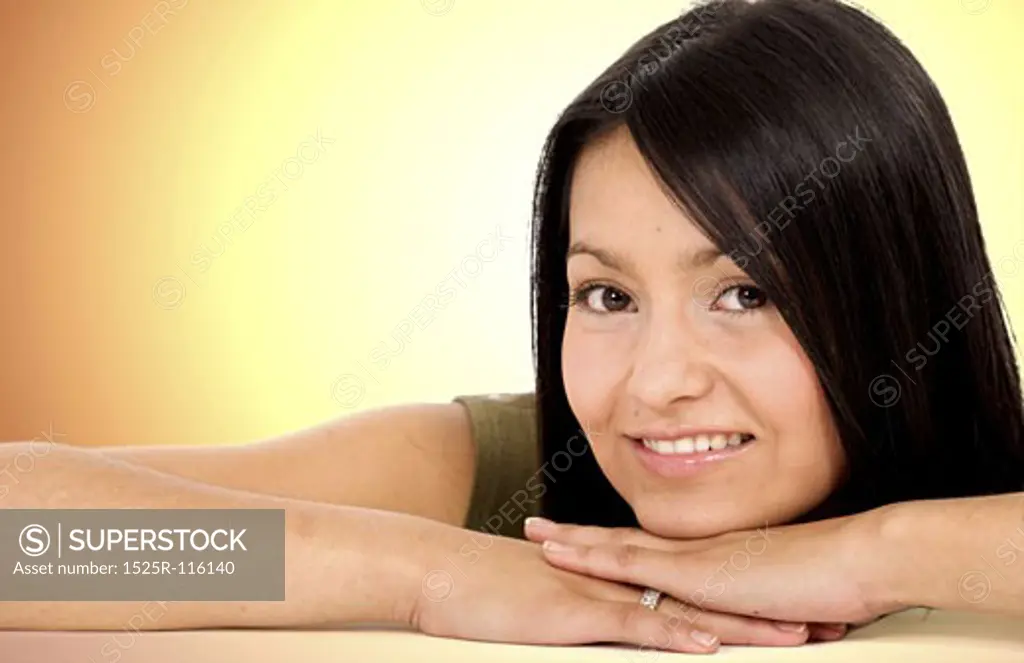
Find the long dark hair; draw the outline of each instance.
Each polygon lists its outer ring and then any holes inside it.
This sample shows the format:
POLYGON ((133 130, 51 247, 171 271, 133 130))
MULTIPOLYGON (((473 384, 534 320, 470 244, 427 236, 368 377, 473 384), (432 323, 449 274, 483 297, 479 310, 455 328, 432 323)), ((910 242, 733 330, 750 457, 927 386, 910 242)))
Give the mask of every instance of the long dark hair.
MULTIPOLYGON (((538 171, 534 203, 532 292, 538 433, 541 461, 549 464, 542 514, 560 521, 611 526, 635 526, 634 513, 607 481, 587 446, 581 454, 580 427, 567 402, 561 369, 561 341, 566 320, 569 185, 580 148, 598 136, 624 125, 649 164, 682 210, 767 293, 815 366, 848 458, 848 476, 818 515, 840 515, 898 501, 1002 493, 1024 489, 1024 407, 1010 334, 979 224, 967 168, 948 110, 929 76, 911 54, 884 26, 860 11, 835 0, 720 0, 705 3, 662 25, 636 43, 569 105, 549 134, 538 171)), ((1008 259, 1024 263, 1024 245, 1017 252, 1008 259)))

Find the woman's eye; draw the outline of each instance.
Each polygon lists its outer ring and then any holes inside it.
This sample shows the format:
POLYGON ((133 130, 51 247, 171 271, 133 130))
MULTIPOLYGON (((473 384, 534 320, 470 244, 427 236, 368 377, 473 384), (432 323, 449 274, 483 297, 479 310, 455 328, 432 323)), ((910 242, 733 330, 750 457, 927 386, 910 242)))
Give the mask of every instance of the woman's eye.
POLYGON ((599 285, 583 286, 575 292, 572 299, 574 306, 580 306, 587 310, 602 313, 610 313, 624 310, 630 303, 630 297, 621 291, 609 286, 599 285))
POLYGON ((750 285, 737 285, 726 289, 717 297, 712 307, 713 309, 734 312, 743 312, 759 308, 767 304, 767 296, 760 288, 750 285))

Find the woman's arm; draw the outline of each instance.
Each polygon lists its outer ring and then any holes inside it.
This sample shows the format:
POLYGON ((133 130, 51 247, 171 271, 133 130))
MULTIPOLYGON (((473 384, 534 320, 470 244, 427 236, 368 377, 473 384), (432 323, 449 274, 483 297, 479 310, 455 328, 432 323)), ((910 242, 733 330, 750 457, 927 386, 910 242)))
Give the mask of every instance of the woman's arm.
MULTIPOLYGON (((1 502, 7 508, 108 508, 131 504, 140 508, 284 508, 286 512, 285 602, 169 602, 159 610, 159 618, 139 619, 154 612, 152 602, 0 602, 0 629, 92 630, 213 628, 220 627, 320 627, 372 622, 411 626, 430 634, 479 640, 537 644, 578 644, 612 642, 689 652, 709 652, 717 648, 718 641, 705 639, 688 626, 666 638, 664 617, 640 606, 637 589, 578 577, 547 567, 536 544, 474 532, 406 514, 264 496, 207 485, 116 460, 86 449, 55 445, 20 477, 1 502)), ((782 632, 765 622, 724 618, 711 621, 724 629, 721 640, 758 644, 801 644, 808 633, 782 632)), ((12 463, 17 455, 32 453, 28 443, 0 444, 0 464, 12 463)))
MULTIPOLYGON (((37 458, 31 471, 21 473, 0 504, 6 508, 116 508, 128 505, 135 508, 225 508, 286 509, 286 555, 285 584, 287 600, 280 602, 172 602, 158 621, 148 622, 143 628, 171 629, 197 627, 290 627, 357 622, 409 623, 420 591, 423 574, 420 558, 431 550, 423 543, 439 524, 409 515, 266 496, 207 485, 118 461, 88 450, 53 444, 44 457, 37 458)), ((146 608, 144 602, 0 602, 0 629, 119 629, 146 608)), ((0 467, 12 464, 18 456, 32 453, 29 443, 0 443, 0 467)))
POLYGON ((276 438, 240 445, 204 446, 134 446, 93 448, 110 457, 200 482, 238 490, 302 500, 402 512, 462 526, 468 510, 475 470, 474 447, 467 411, 459 403, 435 404, 394 405, 346 416, 276 438))
POLYGON ((544 543, 545 557, 556 567, 599 578, 659 589, 695 608, 797 622, 862 623, 905 608, 924 607, 998 613, 1024 617, 1024 492, 1006 495, 897 503, 859 514, 796 525, 765 527, 752 531, 728 533, 706 539, 678 540, 660 538, 639 530, 571 526, 531 518, 525 526, 528 539, 544 543))
POLYGON ((880 511, 880 540, 875 569, 869 591, 883 603, 996 613, 1024 616, 1024 492, 992 496, 908 502, 888 506, 880 511))

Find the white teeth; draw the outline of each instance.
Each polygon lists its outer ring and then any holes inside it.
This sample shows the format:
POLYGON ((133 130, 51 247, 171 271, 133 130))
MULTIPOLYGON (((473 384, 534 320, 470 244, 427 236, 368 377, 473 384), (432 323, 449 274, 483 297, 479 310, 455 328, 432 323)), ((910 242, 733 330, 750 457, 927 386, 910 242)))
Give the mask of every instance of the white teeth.
POLYGON ((674 441, 674 453, 692 453, 694 450, 694 442, 690 437, 674 441))
POLYGON ((738 433, 730 434, 716 434, 712 435, 702 434, 682 438, 675 440, 643 440, 644 447, 663 455, 689 454, 738 446, 744 443, 745 438, 744 434, 738 433))

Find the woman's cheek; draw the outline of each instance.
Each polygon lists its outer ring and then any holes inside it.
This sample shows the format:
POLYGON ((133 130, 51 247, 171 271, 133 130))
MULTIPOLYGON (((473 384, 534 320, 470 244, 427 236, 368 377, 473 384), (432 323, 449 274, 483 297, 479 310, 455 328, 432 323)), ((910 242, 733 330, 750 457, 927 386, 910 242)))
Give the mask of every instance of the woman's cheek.
POLYGON ((597 422, 611 412, 616 390, 628 374, 628 335, 624 326, 590 321, 573 320, 571 316, 566 324, 562 352, 562 370, 568 402, 578 419, 597 422))
POLYGON ((758 400, 767 399, 782 407, 796 400, 804 402, 815 395, 818 389, 817 375, 812 364, 793 335, 781 320, 757 314, 759 318, 740 321, 731 325, 723 324, 716 332, 716 338, 706 346, 714 349, 715 363, 745 386, 744 391, 752 392, 759 395, 758 400))
POLYGON ((817 468, 813 481, 832 482, 844 463, 842 450, 835 427, 831 410, 813 365, 802 348, 787 328, 769 330, 751 347, 758 349, 747 354, 741 364, 733 365, 733 375, 742 375, 742 390, 752 410, 757 412, 762 422, 779 445, 779 451, 787 466, 817 468))
POLYGON ((571 313, 566 322, 563 335, 563 345, 561 354, 563 379, 567 397, 571 408, 575 411, 580 398, 577 385, 585 384, 585 373, 587 363, 584 358, 588 352, 583 346, 583 342, 574 317, 571 313))

